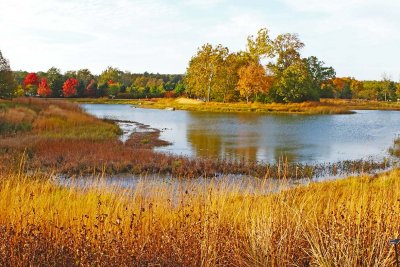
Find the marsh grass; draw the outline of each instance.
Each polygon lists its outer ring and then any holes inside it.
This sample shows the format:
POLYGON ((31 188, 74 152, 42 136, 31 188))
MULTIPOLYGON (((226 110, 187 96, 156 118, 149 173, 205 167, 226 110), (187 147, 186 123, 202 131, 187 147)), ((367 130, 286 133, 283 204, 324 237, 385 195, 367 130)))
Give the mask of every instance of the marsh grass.
POLYGON ((36 116, 36 112, 30 109, 22 107, 6 108, 5 107, 2 109, 0 109, 0 135, 9 135, 16 134, 20 132, 26 132, 32 130, 32 123, 36 116))
POLYGON ((0 265, 5 265, 112 266, 283 266, 394 266, 394 251, 388 240, 399 235, 400 195, 399 170, 394 171, 374 177, 366 176, 306 185, 273 193, 265 194, 265 183, 260 183, 258 190, 239 187, 223 181, 189 186, 183 183, 177 187, 172 187, 165 183, 155 183, 150 186, 145 181, 132 189, 99 186, 89 187, 63 187, 53 183, 48 176, 30 177, 16 174, 0 175, 0 265))
POLYGON ((352 99, 321 99, 321 102, 326 104, 340 106, 345 107, 350 110, 400 110, 400 102, 388 101, 376 101, 372 100, 352 99))
POLYGON ((393 144, 389 149, 389 153, 393 156, 399 158, 400 158, 400 136, 398 136, 394 139, 393 144))

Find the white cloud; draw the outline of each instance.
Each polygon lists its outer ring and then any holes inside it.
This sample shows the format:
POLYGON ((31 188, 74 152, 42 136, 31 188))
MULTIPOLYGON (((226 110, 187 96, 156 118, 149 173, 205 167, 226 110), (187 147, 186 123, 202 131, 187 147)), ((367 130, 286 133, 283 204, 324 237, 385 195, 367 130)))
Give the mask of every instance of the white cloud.
POLYGON ((340 75, 353 75, 360 78, 378 78, 384 70, 394 77, 398 76, 398 65, 400 54, 396 53, 400 39, 400 21, 397 14, 400 7, 400 1, 386 0, 338 0, 334 1, 312 0, 249 1, 205 0, 117 0, 113 1, 97 0, 28 0, 24 1, 0 0, 1 5, 0 26, 0 48, 14 68, 34 71, 45 70, 54 65, 64 70, 87 67, 97 74, 109 65, 137 72, 147 71, 184 73, 188 61, 198 47, 207 42, 228 46, 232 52, 246 47, 246 36, 254 34, 262 27, 270 28, 272 36, 285 32, 297 32, 306 44, 304 55, 315 55, 335 67, 340 75))
POLYGON ((211 8, 224 3, 228 1, 226 0, 187 0, 185 1, 181 1, 186 5, 193 6, 201 8, 211 8))
POLYGON ((319 12, 329 13, 346 12, 350 10, 360 10, 373 8, 375 11, 380 10, 385 10, 400 7, 399 1, 395 0, 338 0, 333 1, 327 0, 300 0, 302 1, 294 0, 281 0, 286 4, 291 7, 299 11, 306 12, 319 12))

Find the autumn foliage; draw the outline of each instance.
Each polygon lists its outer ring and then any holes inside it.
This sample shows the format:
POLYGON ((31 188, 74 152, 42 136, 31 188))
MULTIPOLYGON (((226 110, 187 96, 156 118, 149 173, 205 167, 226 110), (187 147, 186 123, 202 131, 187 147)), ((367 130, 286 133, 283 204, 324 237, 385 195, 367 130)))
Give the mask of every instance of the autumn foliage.
POLYGON ((47 80, 46 78, 42 78, 39 84, 38 90, 37 91, 38 95, 42 96, 43 97, 48 97, 52 95, 52 91, 48 84, 47 80))
POLYGON ((71 97, 77 95, 77 91, 76 88, 78 84, 78 80, 74 78, 70 78, 66 80, 63 85, 63 95, 66 97, 71 97))
POLYGON ((39 83, 39 77, 35 74, 37 73, 28 73, 25 78, 24 81, 24 85, 27 86, 32 85, 36 85, 36 87, 39 83))
POLYGON ((266 76, 264 68, 260 64, 256 63, 252 63, 249 65, 243 67, 239 69, 239 77, 238 86, 240 95, 246 98, 246 102, 249 102, 249 97, 255 94, 259 93, 263 93, 267 94, 273 82, 273 78, 266 76))

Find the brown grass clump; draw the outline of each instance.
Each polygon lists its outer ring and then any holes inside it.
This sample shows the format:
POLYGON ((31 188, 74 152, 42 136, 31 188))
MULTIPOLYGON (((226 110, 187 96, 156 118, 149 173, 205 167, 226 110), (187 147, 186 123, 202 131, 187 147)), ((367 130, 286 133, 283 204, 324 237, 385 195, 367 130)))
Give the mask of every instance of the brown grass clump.
POLYGON ((112 123, 100 120, 81 111, 69 110, 65 110, 58 106, 50 105, 49 107, 40 112, 38 117, 33 124, 33 130, 40 135, 43 135, 47 137, 59 138, 86 139, 94 140, 101 139, 110 139, 115 138, 119 135, 120 131, 116 125, 112 123))
POLYGON ((37 115, 36 112, 30 109, 22 107, 15 107, 17 108, 3 110, 0 114, 0 120, 6 122, 14 123, 16 124, 25 122, 26 123, 32 123, 34 119, 35 119, 37 115))
POLYGON ((62 100, 52 100, 48 99, 32 98, 28 97, 30 98, 22 97, 24 98, 17 98, 12 101, 15 105, 22 105, 26 107, 31 108, 35 110, 39 110, 39 111, 47 108, 52 105, 57 106, 64 110, 71 111, 82 112, 82 110, 79 105, 66 101, 62 100))
POLYGON ((392 266, 395 262, 394 251, 387 241, 399 235, 400 196, 399 170, 376 177, 360 177, 303 186, 275 193, 265 194, 264 182, 255 188, 233 186, 225 181, 194 184, 183 183, 175 187, 161 181, 150 186, 147 181, 139 182, 134 190, 100 185, 82 188, 78 186, 62 187, 44 177, 28 177, 20 174, 0 175, 0 265, 16 266, 27 265, 90 266, 311 266, 392 266))
POLYGON ((195 99, 185 98, 184 97, 180 97, 175 100, 176 103, 183 104, 200 104, 204 103, 203 101, 195 99))

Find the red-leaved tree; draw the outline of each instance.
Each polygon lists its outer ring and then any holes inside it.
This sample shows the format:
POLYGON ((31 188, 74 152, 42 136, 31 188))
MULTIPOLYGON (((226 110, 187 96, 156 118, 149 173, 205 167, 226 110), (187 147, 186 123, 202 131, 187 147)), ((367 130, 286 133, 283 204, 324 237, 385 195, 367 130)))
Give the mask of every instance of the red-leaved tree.
POLYGON ((24 81, 24 85, 27 86, 32 85, 37 86, 39 83, 39 77, 35 74, 37 73, 28 73, 25 78, 24 81))
POLYGON ((76 88, 78 84, 78 80, 74 78, 70 78, 66 80, 63 85, 63 93, 64 97, 71 97, 77 95, 77 90, 76 88))
POLYGON ((37 89, 37 94, 38 94, 43 97, 50 97, 52 95, 52 91, 48 84, 47 80, 46 78, 42 78, 39 84, 38 91, 37 89))
POLYGON ((31 96, 36 94, 37 92, 39 81, 39 77, 35 74, 37 73, 28 73, 25 78, 23 83, 24 85, 25 94, 31 96))

